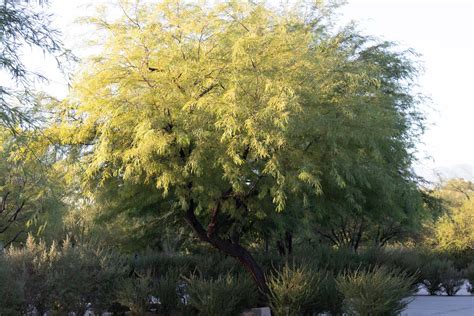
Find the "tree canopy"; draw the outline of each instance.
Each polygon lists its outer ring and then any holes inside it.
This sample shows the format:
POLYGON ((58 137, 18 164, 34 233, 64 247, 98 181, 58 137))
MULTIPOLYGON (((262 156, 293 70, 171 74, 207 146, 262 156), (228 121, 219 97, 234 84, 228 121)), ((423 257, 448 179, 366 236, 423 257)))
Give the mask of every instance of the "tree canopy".
POLYGON ((422 119, 417 109, 417 99, 410 89, 410 83, 418 71, 411 60, 411 51, 398 51, 393 43, 379 41, 362 35, 352 26, 337 31, 330 26, 331 6, 302 3, 275 9, 271 4, 235 1, 210 5, 198 5, 187 2, 165 1, 155 4, 121 1, 123 15, 113 21, 100 16, 88 19, 102 31, 104 43, 101 51, 87 62, 77 76, 70 96, 58 107, 59 123, 51 127, 48 135, 57 139, 76 161, 84 189, 107 210, 134 213, 150 210, 158 215, 169 215, 190 226, 197 237, 240 261, 251 273, 262 290, 266 289, 264 276, 243 241, 246 232, 257 229, 261 221, 289 210, 327 214, 336 213, 369 214, 380 219, 387 215, 402 219, 411 207, 421 203, 411 168, 414 142, 421 131, 422 119))
MULTIPOLYGON (((10 78, 10 83, 0 84, 0 124, 14 130, 19 124, 31 123, 27 112, 35 102, 35 96, 34 81, 39 80, 47 80, 45 76, 28 68, 24 60, 24 55, 28 49, 38 48, 45 54, 50 54, 59 62, 62 56, 70 56, 64 49, 57 30, 51 24, 51 17, 46 11, 35 9, 25 1, 11 0, 3 0, 0 5, 0 70, 5 77, 10 78)), ((38 1, 41 5, 47 1, 38 1)))
POLYGON ((435 194, 443 200, 447 211, 439 217, 431 228, 432 234, 429 239, 437 246, 443 250, 465 252, 474 250, 474 233, 472 228, 474 227, 474 183, 461 179, 452 179, 445 182, 436 190, 435 194))
MULTIPOLYGON (((0 243, 7 246, 21 234, 44 226, 38 222, 34 223, 38 216, 47 212, 54 213, 60 203, 60 197, 53 194, 57 189, 59 178, 51 168, 53 164, 52 151, 42 153, 34 147, 45 140, 39 129, 44 127, 46 121, 49 117, 43 113, 38 114, 39 101, 40 97, 35 88, 36 80, 48 80, 45 76, 30 69, 25 62, 24 58, 28 51, 36 49, 46 55, 51 55, 59 62, 62 56, 70 56, 64 49, 59 38, 59 33, 51 24, 51 17, 47 12, 27 1, 5 0, 0 2, 0 75, 2 79, 0 86, 0 171, 0 243)), ((40 6, 47 1, 39 1, 40 6)))

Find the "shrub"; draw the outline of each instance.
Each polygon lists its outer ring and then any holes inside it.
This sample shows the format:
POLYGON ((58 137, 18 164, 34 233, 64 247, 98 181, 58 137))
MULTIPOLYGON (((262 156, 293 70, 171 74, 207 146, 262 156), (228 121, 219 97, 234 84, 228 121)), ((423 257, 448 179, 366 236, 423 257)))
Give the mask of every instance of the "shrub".
POLYGON ((284 266, 284 258, 278 254, 273 252, 258 252, 256 253, 255 254, 255 258, 257 262, 259 262, 261 267, 265 274, 268 274, 275 270, 275 268, 280 268, 284 266))
POLYGON ((150 249, 148 249, 142 253, 136 254, 130 261, 130 265, 134 271, 140 274, 145 274, 152 270, 154 275, 159 276, 165 275, 169 270, 177 270, 181 273, 184 273, 195 270, 200 259, 196 255, 165 254, 154 251, 150 249))
MULTIPOLYGON (((9 247, 5 252, 5 261, 10 267, 10 271, 15 277, 15 281, 12 280, 12 287, 15 284, 21 287, 15 289, 21 291, 21 295, 23 299, 22 312, 27 313, 32 312, 35 307, 39 313, 46 312, 51 305, 50 294, 52 286, 49 282, 48 276, 51 272, 51 264, 50 254, 44 242, 36 242, 31 235, 27 238, 24 248, 9 247)), ((11 285, 5 284, 9 287, 11 285)))
POLYGON ((244 272, 243 268, 234 258, 220 254, 213 249, 207 249, 212 253, 204 254, 199 253, 195 254, 163 254, 149 249, 141 253, 137 254, 130 261, 130 265, 135 272, 142 274, 150 270, 158 277, 166 275, 170 271, 189 276, 195 272, 198 271, 201 276, 207 279, 214 279, 221 275, 225 275, 229 273, 238 274, 244 272))
POLYGON ((323 278, 320 273, 312 271, 305 265, 298 266, 286 264, 280 271, 276 271, 268 277, 268 284, 270 292, 269 299, 270 305, 276 316, 283 315, 287 316, 292 315, 298 315, 305 311, 317 309, 321 306, 318 303, 319 286, 323 278))
POLYGON ((225 275, 229 273, 236 274, 234 275, 245 273, 243 268, 236 259, 229 256, 225 256, 219 253, 215 253, 214 251, 208 256, 203 255, 198 262, 196 268, 203 277, 210 279, 215 279, 221 275, 225 275))
POLYGON ((158 297, 160 302, 159 307, 160 312, 166 315, 170 315, 171 311, 180 309, 182 302, 180 296, 178 296, 177 287, 178 289, 179 275, 180 275, 178 271, 169 270, 166 274, 160 277, 158 282, 156 286, 156 294, 158 297))
POLYGON ((319 289, 319 295, 318 295, 320 306, 319 310, 314 310, 315 313, 326 312, 330 312, 331 315, 342 315, 343 311, 343 305, 344 297, 340 291, 338 290, 335 276, 329 272, 327 272, 321 282, 319 289))
POLYGON ((407 297, 413 294, 414 290, 413 285, 413 277, 402 271, 397 269, 390 270, 384 266, 379 266, 366 271, 358 270, 340 275, 337 279, 337 286, 340 291, 345 297, 344 304, 347 313, 351 315, 397 315, 405 308, 408 303, 407 297))
POLYGON ((414 285, 420 284, 423 280, 423 276, 421 271, 424 267, 426 261, 426 257, 429 257, 429 255, 426 251, 418 249, 398 249, 393 251, 389 254, 396 257, 392 259, 392 267, 400 269, 407 272, 409 274, 414 276, 414 285))
POLYGON ((464 282, 464 280, 462 280, 462 276, 460 272, 455 267, 451 266, 450 266, 444 270, 441 279, 441 285, 444 290, 448 296, 452 296, 456 294, 461 288, 464 282))
POLYGON ((352 251, 346 248, 340 248, 334 249, 327 246, 321 245, 317 247, 314 247, 312 251, 310 249, 304 250, 308 253, 303 254, 303 258, 307 258, 320 270, 326 270, 331 271, 336 274, 349 269, 355 269, 360 266, 362 262, 360 256, 352 251))
POLYGON ((389 268, 398 269, 405 271, 409 274, 414 276, 414 285, 422 282, 422 279, 420 271, 426 261, 425 258, 427 255, 426 251, 422 249, 404 248, 394 247, 392 248, 386 248, 382 249, 378 248, 374 249, 369 249, 363 256, 372 258, 371 259, 368 266, 385 266, 389 268))
POLYGON ((458 251, 449 251, 445 252, 445 254, 448 259, 453 261, 454 265, 454 267, 461 271, 462 270, 466 269, 473 261, 474 263, 474 250, 468 249, 470 250, 458 251))
POLYGON ((464 274, 465 276, 468 280, 469 281, 468 290, 471 294, 474 294, 474 262, 471 263, 471 264, 467 266, 468 267, 464 270, 464 274))
POLYGON ((206 279, 200 276, 194 276, 185 279, 187 283, 187 291, 189 295, 189 304, 193 307, 198 310, 200 315, 211 316, 231 316, 238 315, 244 308, 252 306, 257 302, 258 292, 253 282, 245 275, 232 276, 230 273, 225 276, 220 276, 214 279, 206 279))
POLYGON ((421 272, 422 276, 422 282, 425 287, 430 295, 435 295, 439 294, 443 291, 442 284, 443 280, 443 276, 446 275, 446 271, 452 266, 451 262, 447 260, 443 260, 435 258, 425 264, 421 272))
POLYGON ((118 300, 121 304, 130 308, 132 315, 144 315, 149 308, 151 296, 156 292, 157 280, 153 276, 150 269, 146 274, 121 279, 120 289, 118 292, 118 300))
POLYGON ((0 315, 17 315, 22 314, 22 310, 24 305, 23 289, 23 283, 22 278, 15 274, 11 266, 5 259, 1 253, 0 254, 0 315))
POLYGON ((103 249, 93 244, 81 244, 73 245, 69 239, 65 239, 61 247, 56 250, 52 247, 50 253, 55 253, 55 258, 51 254, 52 266, 52 270, 49 281, 52 286, 51 294, 54 300, 54 309, 64 313, 73 312, 83 315, 90 303, 96 309, 103 310, 109 306, 116 298, 115 289, 121 276, 125 271, 124 263, 121 257, 103 249))

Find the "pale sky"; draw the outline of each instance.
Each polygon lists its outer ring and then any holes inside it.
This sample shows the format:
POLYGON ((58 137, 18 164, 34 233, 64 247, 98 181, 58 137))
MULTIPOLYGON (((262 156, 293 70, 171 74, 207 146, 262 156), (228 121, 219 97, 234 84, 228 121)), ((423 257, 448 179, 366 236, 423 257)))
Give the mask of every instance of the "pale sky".
MULTIPOLYGON (((420 161, 415 167, 418 173, 434 181, 434 169, 445 176, 454 176, 474 179, 474 143, 471 139, 474 135, 474 104, 472 95, 474 88, 472 77, 474 73, 474 0, 349 0, 347 4, 340 9, 340 25, 345 24, 352 20, 358 21, 359 27, 364 33, 376 36, 386 40, 396 41, 403 47, 412 48, 419 54, 425 70, 418 82, 420 92, 432 99, 422 106, 426 112, 428 120, 427 130, 418 149, 420 161)), ((93 11, 90 7, 83 6, 91 0, 51 0, 51 9, 55 17, 55 23, 64 34, 65 43, 74 50, 79 48, 87 36, 83 28, 73 24, 76 18, 93 11)), ((66 96, 65 80, 57 73, 53 71, 54 67, 48 62, 32 60, 31 64, 42 65, 39 69, 46 70, 52 80, 47 90, 58 96, 66 96)), ((105 0, 95 0, 95 5, 105 0)))
POLYGON ((425 70, 424 74, 419 79, 420 91, 431 98, 430 104, 424 105, 427 112, 428 128, 423 138, 424 145, 418 146, 420 161, 415 169, 425 177, 433 178, 433 168, 448 176, 457 176, 474 179, 474 105, 473 98, 474 82, 473 78, 474 70, 474 1, 466 0, 351 0, 342 10, 344 20, 359 20, 361 29, 370 34, 376 35, 388 40, 396 41, 405 47, 410 47, 420 54, 425 70))

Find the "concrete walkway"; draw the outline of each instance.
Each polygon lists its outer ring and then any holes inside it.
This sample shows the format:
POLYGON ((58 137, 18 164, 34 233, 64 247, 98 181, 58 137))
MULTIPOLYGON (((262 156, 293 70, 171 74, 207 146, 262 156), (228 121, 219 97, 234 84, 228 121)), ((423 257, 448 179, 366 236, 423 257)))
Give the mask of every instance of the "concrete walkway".
POLYGON ((474 316, 474 295, 472 296, 417 296, 413 297, 414 299, 408 306, 406 310, 401 313, 401 316, 424 316, 433 315, 456 316, 474 316))

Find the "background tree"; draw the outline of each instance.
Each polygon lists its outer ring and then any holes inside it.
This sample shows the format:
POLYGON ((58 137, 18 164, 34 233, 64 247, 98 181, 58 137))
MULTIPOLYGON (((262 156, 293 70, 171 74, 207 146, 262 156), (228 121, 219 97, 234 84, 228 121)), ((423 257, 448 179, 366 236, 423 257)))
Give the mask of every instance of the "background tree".
POLYGON ((474 183, 462 179, 451 179, 440 185, 434 193, 443 200, 446 206, 446 212, 435 221, 431 228, 431 234, 428 238, 440 249, 455 252, 472 252, 474 249, 474 206, 473 202, 474 198, 474 183))
MULTIPOLYGON (((0 84, 0 124, 15 129, 19 123, 30 123, 27 113, 34 103, 35 97, 33 85, 36 80, 47 80, 42 74, 34 72, 28 69, 23 60, 23 55, 26 49, 39 48, 44 53, 51 54, 59 62, 61 57, 68 56, 62 46, 59 36, 59 32, 51 26, 51 17, 45 12, 29 5, 28 1, 4 0, 0 5, 0 48, 1 52, 0 61, 0 67, 1 75, 10 78, 10 83, 0 84)), ((46 1, 40 1, 41 5, 46 1)))
MULTIPOLYGON (((61 123, 49 131, 78 159, 75 168, 82 168, 81 181, 93 200, 103 204, 98 208, 132 212, 147 209, 176 218, 176 223, 187 224, 200 240, 237 259, 251 274, 261 290, 268 291, 262 270, 252 255, 245 237, 265 219, 294 206, 293 200, 304 206, 317 206, 313 210, 319 213, 318 198, 339 194, 359 208, 368 190, 384 189, 384 194, 376 194, 376 202, 398 198, 394 193, 412 188, 413 180, 409 172, 415 125, 421 122, 416 110, 416 102, 406 86, 415 72, 405 52, 396 52, 390 43, 381 43, 360 35, 352 27, 334 34, 327 20, 331 13, 328 8, 300 3, 277 10, 266 4, 234 2, 205 6, 165 1, 156 5, 122 2, 123 16, 113 21, 98 17, 89 19, 102 30, 105 40, 101 53, 91 58, 77 77, 73 91, 60 109, 61 123), (392 178, 400 180, 391 185, 392 178)), ((393 212, 389 205, 383 208, 368 207, 367 212, 393 212)))
POLYGON ((10 129, 2 128, 0 134, 0 243, 5 247, 17 240, 24 241, 28 233, 45 237, 49 240, 62 230, 62 219, 65 209, 65 205, 63 201, 64 189, 60 165, 53 166, 56 161, 55 152, 39 155, 41 151, 34 146, 44 147, 38 139, 43 137, 40 132, 25 132, 12 134, 10 129))
POLYGON ((72 57, 64 48, 59 38, 60 34, 51 24, 51 17, 43 7, 46 1, 37 1, 38 5, 34 5, 35 1, 3 0, 0 4, 0 75, 2 79, 0 86, 0 142, 2 159, 0 166, 2 173, 0 180, 1 207, 0 212, 0 241, 6 246, 21 236, 26 236, 25 232, 44 233, 45 221, 48 221, 48 232, 53 234, 59 230, 61 220, 57 213, 60 203, 58 170, 51 169, 56 154, 54 150, 44 153, 36 146, 45 141, 45 137, 39 137, 49 117, 41 103, 45 98, 37 93, 35 87, 36 81, 47 81, 46 76, 28 69, 23 57, 29 50, 52 57, 58 62, 58 66, 65 66, 61 63, 72 57))

